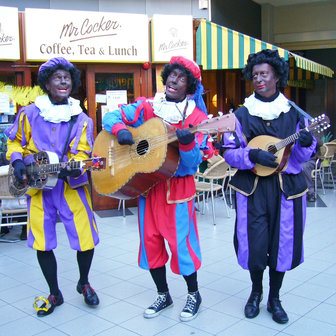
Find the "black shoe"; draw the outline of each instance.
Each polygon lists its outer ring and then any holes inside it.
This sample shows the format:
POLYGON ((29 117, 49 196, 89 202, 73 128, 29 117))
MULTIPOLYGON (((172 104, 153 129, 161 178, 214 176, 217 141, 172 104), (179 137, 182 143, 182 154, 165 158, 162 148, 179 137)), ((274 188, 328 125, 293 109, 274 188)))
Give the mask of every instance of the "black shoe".
POLYGON ((288 317, 286 313, 281 305, 281 301, 277 298, 269 298, 267 305, 267 308, 268 312, 272 313, 272 319, 276 322, 282 324, 284 324, 288 322, 289 321, 288 317))
POLYGON ((202 301, 199 291, 195 291, 197 292, 190 292, 188 293, 186 302, 185 306, 180 314, 180 320, 184 322, 187 322, 195 318, 198 314, 200 305, 202 301))
POLYGON ((143 316, 146 318, 153 318, 157 316, 165 309, 173 306, 173 302, 169 292, 159 292, 157 297, 153 304, 147 308, 144 312, 143 316))
POLYGON ((317 200, 314 193, 312 194, 308 194, 307 198, 308 202, 315 202, 317 200))
POLYGON ((259 305, 263 298, 263 297, 262 293, 258 292, 251 292, 251 294, 245 306, 244 313, 246 318, 255 318, 259 313, 260 312, 259 305))
MULTIPOLYGON (((57 305, 58 306, 59 306, 64 303, 63 297, 61 292, 59 290, 59 294, 57 296, 51 295, 50 294, 47 300, 49 301, 49 308, 46 310, 38 310, 37 312, 37 316, 40 317, 46 316, 52 313, 57 305)), ((40 308, 41 309, 45 309, 47 305, 46 303, 43 303, 40 308)))
POLYGON ((7 226, 2 226, 0 232, 2 235, 8 234, 10 230, 9 229, 7 226))
POLYGON ((99 299, 97 295, 89 283, 82 285, 78 281, 77 288, 78 293, 83 294, 85 303, 88 305, 93 306, 97 306, 99 303, 99 299))

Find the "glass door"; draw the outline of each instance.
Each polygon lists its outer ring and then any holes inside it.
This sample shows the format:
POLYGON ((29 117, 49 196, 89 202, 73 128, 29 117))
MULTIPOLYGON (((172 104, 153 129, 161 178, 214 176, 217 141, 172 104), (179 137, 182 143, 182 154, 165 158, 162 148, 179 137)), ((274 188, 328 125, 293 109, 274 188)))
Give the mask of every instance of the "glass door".
MULTIPOLYGON (((88 65, 86 75, 86 86, 88 113, 94 122, 94 138, 102 131, 102 120, 105 113, 117 109, 119 104, 128 104, 134 102, 137 97, 146 94, 148 82, 148 75, 142 76, 143 69, 141 65, 129 64, 100 64, 96 65, 88 65)), ((92 187, 92 197, 94 210, 106 210, 118 208, 119 200, 111 197, 106 197, 99 195, 92 187)), ((136 200, 128 200, 126 206, 136 206, 136 200)))
POLYGON ((132 103, 135 99, 141 95, 141 85, 147 86, 146 80, 141 81, 141 65, 125 64, 97 64, 95 65, 88 65, 86 76, 87 92, 87 98, 88 114, 94 121, 95 126, 94 133, 95 137, 102 129, 102 121, 103 115, 107 112, 118 108, 118 105, 132 103))
POLYGON ((134 91, 134 73, 96 73, 95 76, 96 105, 97 134, 101 131, 102 127, 102 121, 103 115, 107 112, 112 111, 117 108, 121 104, 126 104, 134 102, 135 98, 134 91))

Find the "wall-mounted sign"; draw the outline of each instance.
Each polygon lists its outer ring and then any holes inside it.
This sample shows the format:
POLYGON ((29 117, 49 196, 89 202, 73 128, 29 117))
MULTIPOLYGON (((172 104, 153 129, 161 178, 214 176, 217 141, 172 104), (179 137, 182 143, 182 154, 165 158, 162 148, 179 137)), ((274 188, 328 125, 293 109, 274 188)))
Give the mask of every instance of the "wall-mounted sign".
POLYGON ((0 114, 9 114, 10 110, 10 100, 9 96, 5 94, 0 92, 0 114))
POLYGON ((127 90, 107 90, 106 93, 106 99, 107 105, 111 111, 115 109, 118 109, 118 106, 122 104, 127 104, 127 90))
POLYGON ((164 15, 154 14, 151 22, 152 40, 152 62, 168 62, 172 56, 183 56, 190 59, 193 59, 193 23, 192 16, 186 15, 164 15))
POLYGON ((20 52, 19 33, 18 12, 17 8, 8 7, 4 7, 0 6, 0 60, 16 60, 20 59, 20 52))
POLYGON ((27 60, 44 60, 61 56, 71 61, 114 62, 144 62, 149 61, 149 52, 148 19, 147 15, 137 14, 130 14, 106 12, 95 12, 41 9, 25 9, 26 50, 27 60))

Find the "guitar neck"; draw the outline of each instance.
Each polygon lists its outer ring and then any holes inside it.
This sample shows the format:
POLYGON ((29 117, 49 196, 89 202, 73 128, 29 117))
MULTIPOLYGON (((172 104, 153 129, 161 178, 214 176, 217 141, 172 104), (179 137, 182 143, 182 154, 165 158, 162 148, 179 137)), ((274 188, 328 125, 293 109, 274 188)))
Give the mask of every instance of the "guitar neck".
POLYGON ((43 164, 36 166, 27 166, 27 173, 31 175, 32 174, 51 174, 60 172, 62 168, 70 167, 72 169, 77 169, 81 168, 81 161, 68 161, 70 162, 66 162, 51 164, 43 164))
MULTIPOLYGON (((173 132, 168 134, 168 139, 167 143, 169 144, 174 142, 178 140, 176 133, 177 132, 173 132)), ((194 126, 186 129, 187 130, 191 133, 195 133, 200 130, 198 126, 194 126)), ((216 129, 210 129, 205 133, 212 134, 216 133, 219 131, 216 129)))
MULTIPOLYGON (((235 130, 235 114, 227 114, 219 116, 212 118, 203 120, 200 124, 185 129, 192 133, 198 132, 210 135, 218 133, 231 132, 235 130)), ((177 140, 176 133, 172 131, 168 133, 168 143, 171 143, 177 140)), ((176 131, 176 128, 171 126, 167 127, 172 130, 176 131)))

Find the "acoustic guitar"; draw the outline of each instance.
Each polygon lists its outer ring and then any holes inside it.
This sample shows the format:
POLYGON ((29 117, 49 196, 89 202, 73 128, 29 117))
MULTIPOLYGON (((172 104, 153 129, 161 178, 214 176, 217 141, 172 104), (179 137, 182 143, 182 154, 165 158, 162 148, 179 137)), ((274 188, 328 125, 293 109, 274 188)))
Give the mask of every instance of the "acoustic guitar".
MULTIPOLYGON (((179 162, 179 153, 176 132, 176 128, 168 124, 159 118, 153 118, 136 128, 126 127, 132 133, 135 143, 132 145, 119 145, 117 137, 104 130, 99 133, 94 143, 93 152, 100 156, 106 157, 108 168, 99 174, 92 172, 92 182, 95 189, 100 195, 111 196, 120 199, 132 199, 144 194, 160 181, 166 180, 173 176, 177 169, 179 162)), ((232 132, 235 128, 235 118, 234 114, 227 114, 220 117, 205 120, 200 124, 188 129, 192 133, 199 132, 209 134, 213 134, 219 132, 232 132)))
POLYGON ((27 178, 24 184, 18 182, 14 175, 14 169, 10 164, 8 167, 8 184, 11 195, 15 197, 19 197, 25 194, 30 188, 43 189, 52 189, 56 184, 58 180, 58 174, 61 169, 68 167, 72 169, 82 169, 94 171, 99 171, 106 168, 106 158, 96 157, 80 161, 59 162, 59 159, 56 153, 46 151, 42 151, 34 154, 34 159, 37 165, 30 165, 26 166, 27 172, 27 178))
MULTIPOLYGON (((274 161, 278 163, 278 165, 276 168, 268 167, 258 164, 257 163, 252 170, 256 175, 261 176, 269 176, 280 172, 285 169, 291 152, 292 145, 299 137, 301 130, 300 131, 282 140, 275 137, 271 136, 264 135, 255 137, 248 143, 248 147, 255 149, 261 149, 269 152, 277 156, 277 159, 274 161)), ((312 121, 305 129, 314 133, 318 133, 330 127, 329 120, 328 116, 323 114, 312 121)))

